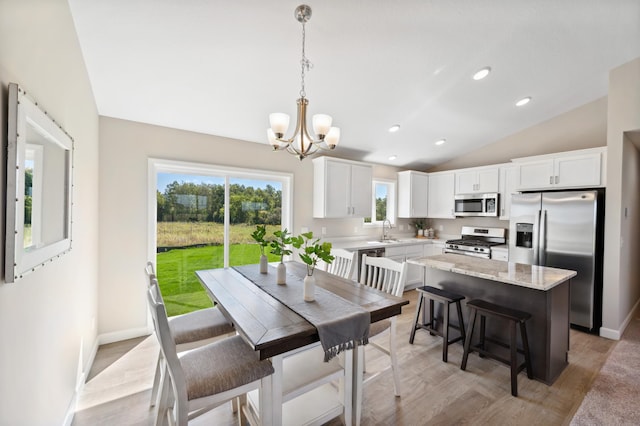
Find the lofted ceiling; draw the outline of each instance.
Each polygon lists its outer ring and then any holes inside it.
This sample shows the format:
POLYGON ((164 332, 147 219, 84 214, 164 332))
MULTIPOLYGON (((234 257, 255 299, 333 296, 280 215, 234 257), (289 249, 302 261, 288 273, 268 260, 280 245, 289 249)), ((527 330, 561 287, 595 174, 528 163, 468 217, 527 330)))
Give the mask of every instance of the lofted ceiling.
MULTIPOLYGON (((314 12, 306 27, 306 53, 313 66, 305 78, 309 115, 326 112, 343 132, 335 156, 422 170, 444 162, 606 95, 609 70, 640 56, 640 0, 327 0, 307 2, 314 12), (474 81, 471 76, 486 65, 493 70, 484 80, 474 81), (515 101, 530 95, 530 104, 516 108, 515 101), (397 133, 387 132, 394 123, 402 126, 397 133), (433 143, 443 137, 447 142, 439 147, 433 143)), ((287 112, 294 124, 300 86, 301 25, 292 15, 301 0, 69 0, 70 6, 100 115, 154 124, 259 143, 269 152, 266 134, 269 112, 287 112)))

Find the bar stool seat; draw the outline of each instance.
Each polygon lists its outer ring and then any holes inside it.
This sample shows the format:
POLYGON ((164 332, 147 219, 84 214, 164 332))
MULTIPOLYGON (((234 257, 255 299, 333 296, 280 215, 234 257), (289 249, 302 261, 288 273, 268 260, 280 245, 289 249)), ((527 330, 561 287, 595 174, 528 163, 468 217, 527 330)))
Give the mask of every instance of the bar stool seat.
POLYGON ((469 354, 474 351, 510 366, 511 370, 511 392, 513 396, 517 396, 517 374, 525 368, 529 379, 533 379, 528 340, 526 330, 526 321, 531 318, 531 314, 526 312, 513 309, 479 299, 475 299, 468 302, 470 320, 469 332, 465 341, 461 369, 465 371, 469 354), (509 321, 510 338, 508 345, 502 341, 485 336, 486 316, 490 316, 509 321), (485 351, 485 340, 510 349, 510 358, 506 359, 493 352, 485 351), (478 313, 480 314, 480 342, 476 345, 471 345, 476 318, 478 313), (517 332, 516 325, 519 325, 523 349, 517 348, 517 332), (519 365, 517 359, 518 353, 524 354, 524 362, 519 365))
MULTIPOLYGON (((453 343, 460 341, 464 341, 466 336, 462 314, 462 310, 460 302, 466 298, 464 296, 445 290, 429 286, 424 286, 416 289, 419 293, 414 324, 410 336, 409 343, 413 344, 415 336, 416 330, 420 329, 424 329, 433 334, 443 337, 443 351, 442 356, 443 362, 447 362, 448 354, 448 346, 453 343), (436 320, 434 314, 434 301, 442 303, 444 308, 443 317, 443 324, 442 331, 439 331, 436 326, 436 320), (449 307, 452 302, 456 304, 459 326, 449 324, 449 307), (419 323, 421 309, 425 298, 429 298, 429 322, 425 322, 426 315, 423 310, 423 322, 419 323), (459 330, 460 335, 453 339, 449 339, 449 327, 459 330)), ((423 309, 426 310, 426 304, 423 309)))

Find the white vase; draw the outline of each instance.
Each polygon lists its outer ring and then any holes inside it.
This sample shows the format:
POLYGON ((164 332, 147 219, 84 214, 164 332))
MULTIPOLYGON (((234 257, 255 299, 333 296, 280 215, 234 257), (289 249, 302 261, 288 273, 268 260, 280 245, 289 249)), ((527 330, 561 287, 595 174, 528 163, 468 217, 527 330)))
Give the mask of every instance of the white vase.
POLYGON ((277 284, 286 284, 286 268, 285 264, 281 262, 281 263, 278 264, 277 269, 277 284))
POLYGON ((310 302, 315 300, 315 277, 312 275, 308 275, 304 277, 303 286, 303 298, 305 302, 310 302))
POLYGON ((260 264, 259 262, 260 273, 265 274, 268 272, 268 260, 266 255, 262 254, 260 257, 260 264))

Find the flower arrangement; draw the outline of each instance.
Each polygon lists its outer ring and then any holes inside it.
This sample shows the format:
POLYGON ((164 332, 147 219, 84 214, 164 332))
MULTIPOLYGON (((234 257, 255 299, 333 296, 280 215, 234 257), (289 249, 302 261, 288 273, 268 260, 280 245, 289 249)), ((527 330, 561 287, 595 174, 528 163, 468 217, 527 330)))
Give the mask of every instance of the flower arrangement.
POLYGON ((250 235, 258 244, 260 248, 261 255, 266 255, 265 250, 270 244, 269 240, 265 239, 266 233, 266 225, 257 225, 255 231, 250 235))
POLYGON ((280 263, 283 263, 284 256, 292 254, 292 250, 287 248, 292 242, 292 236, 286 228, 284 230, 276 231, 274 233, 275 239, 269 243, 271 247, 271 253, 275 255, 280 256, 280 263))
POLYGON ((307 275, 312 276, 318 261, 321 260, 329 264, 334 260, 334 256, 331 255, 331 250, 332 244, 328 242, 320 242, 320 239, 313 239, 313 232, 308 232, 292 238, 292 245, 297 249, 303 249, 299 254, 300 259, 307 265, 307 275))

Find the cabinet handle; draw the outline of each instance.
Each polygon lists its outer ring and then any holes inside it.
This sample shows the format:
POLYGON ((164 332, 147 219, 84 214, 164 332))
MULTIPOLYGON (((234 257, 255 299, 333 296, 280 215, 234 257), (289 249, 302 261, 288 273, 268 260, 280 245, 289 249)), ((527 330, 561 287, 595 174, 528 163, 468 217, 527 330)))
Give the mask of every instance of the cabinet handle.
POLYGON ((553 176, 550 176, 549 184, 553 184, 553 176))
POLYGON ((555 183, 558 184, 559 182, 559 176, 556 175, 555 178, 555 183))

